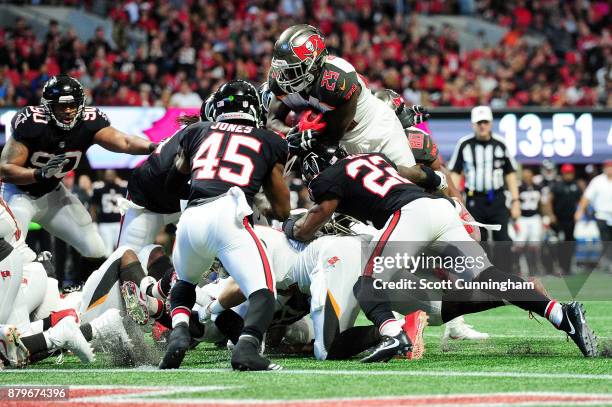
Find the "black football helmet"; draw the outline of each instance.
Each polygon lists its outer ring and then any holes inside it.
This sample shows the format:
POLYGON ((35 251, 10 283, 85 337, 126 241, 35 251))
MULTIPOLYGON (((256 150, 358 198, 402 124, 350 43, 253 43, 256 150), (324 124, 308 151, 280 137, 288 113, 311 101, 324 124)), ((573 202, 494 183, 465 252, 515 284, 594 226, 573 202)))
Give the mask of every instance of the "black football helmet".
POLYGON ((82 119, 85 105, 85 95, 82 85, 74 78, 67 75, 58 75, 50 78, 45 84, 42 92, 41 103, 48 111, 55 124, 62 130, 70 130, 76 126, 82 119))
POLYGON ((226 122, 237 121, 247 121, 258 127, 261 123, 262 109, 257 89, 251 84, 243 80, 232 80, 222 85, 214 94, 212 101, 212 106, 210 112, 210 117, 215 121, 222 121, 226 122))
POLYGON ((405 104, 404 98, 396 92, 390 89, 383 89, 376 92, 375 95, 376 97, 384 102, 393 110, 400 121, 403 128, 406 128, 412 126, 412 116, 406 107, 405 104))
POLYGON ((269 80, 275 80, 280 88, 287 94, 300 92, 308 88, 319 74, 328 52, 325 46, 322 34, 317 28, 306 24, 298 24, 290 27, 283 32, 274 46, 269 80))
POLYGON ((318 149, 318 151, 312 151, 306 154, 302 159, 302 165, 301 169, 303 181, 308 185, 316 175, 338 161, 348 156, 348 154, 344 148, 339 146, 340 147, 328 147, 324 149, 318 149))
POLYGON ((213 112, 213 102, 215 94, 216 93, 212 93, 201 106, 200 113, 200 117, 202 121, 212 121, 214 120, 212 116, 213 112))

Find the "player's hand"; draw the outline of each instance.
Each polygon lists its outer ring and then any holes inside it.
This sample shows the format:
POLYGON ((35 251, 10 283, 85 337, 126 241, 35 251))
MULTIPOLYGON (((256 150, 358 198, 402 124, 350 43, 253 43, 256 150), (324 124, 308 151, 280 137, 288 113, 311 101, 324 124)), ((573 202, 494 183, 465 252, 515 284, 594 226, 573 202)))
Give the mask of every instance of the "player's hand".
POLYGON ((323 116, 322 112, 317 114, 310 110, 305 110, 302 114, 299 121, 298 126, 299 131, 311 130, 318 131, 322 131, 326 127, 326 123, 322 121, 323 116))
POLYGON ((430 114, 427 109, 420 105, 414 105, 408 108, 411 118, 411 124, 412 126, 420 124, 428 120, 430 116, 430 114))
POLYGON ((316 137, 319 133, 316 131, 310 129, 302 131, 301 132, 297 126, 292 128, 287 134, 286 139, 288 143, 289 147, 289 152, 293 154, 299 154, 313 149, 320 145, 320 142, 316 141, 316 137))
MULTIPOLYGON (((38 177, 42 179, 49 179, 53 177, 62 171, 64 166, 69 162, 65 155, 58 155, 49 160, 43 167, 38 170, 38 177)), ((35 172, 35 178, 37 175, 35 172)))
POLYGON ((444 190, 448 189, 448 183, 446 177, 446 175, 441 171, 434 171, 440 178, 440 183, 437 187, 437 190, 442 191, 446 191, 444 190))

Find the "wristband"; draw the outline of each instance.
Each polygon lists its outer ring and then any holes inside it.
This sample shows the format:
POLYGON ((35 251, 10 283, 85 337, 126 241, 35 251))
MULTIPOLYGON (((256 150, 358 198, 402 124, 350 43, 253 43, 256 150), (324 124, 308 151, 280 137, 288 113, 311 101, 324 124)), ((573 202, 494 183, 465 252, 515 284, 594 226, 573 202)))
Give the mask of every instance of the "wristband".
POLYGON ((34 178, 36 182, 40 182, 44 180, 44 175, 43 177, 42 169, 38 168, 40 169, 35 169, 34 174, 34 178))
POLYGON ((421 166, 422 170, 425 172, 426 176, 425 180, 421 186, 428 190, 432 190, 437 189, 440 185, 442 181, 441 177, 432 169, 426 166, 421 166))
POLYGON ((289 218, 284 222, 283 227, 283 231, 289 239, 295 240, 293 229, 296 222, 296 218, 289 218))

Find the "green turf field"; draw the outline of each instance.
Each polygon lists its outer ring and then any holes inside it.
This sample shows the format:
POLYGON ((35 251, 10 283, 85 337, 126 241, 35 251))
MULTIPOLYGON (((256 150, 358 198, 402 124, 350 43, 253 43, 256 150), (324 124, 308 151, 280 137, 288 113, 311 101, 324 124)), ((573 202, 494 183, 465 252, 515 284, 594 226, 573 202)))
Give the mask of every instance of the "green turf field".
MULTIPOLYGON (((190 391, 173 392, 163 397, 255 400, 295 400, 468 393, 472 394, 529 392, 534 393, 567 393, 612 394, 612 359, 605 357, 585 360, 571 341, 544 320, 530 320, 526 313, 511 306, 466 317, 468 323, 491 334, 493 338, 483 342, 453 342, 449 352, 440 351, 441 327, 428 327, 425 332, 426 356, 418 361, 396 360, 386 364, 364 365, 357 361, 319 362, 311 358, 286 356, 272 358, 285 368, 279 372, 247 373, 229 371, 229 352, 202 345, 190 352, 179 371, 159 371, 150 366, 132 369, 116 368, 109 370, 107 358, 101 354, 94 365, 83 366, 72 356, 65 358, 61 365, 56 364, 54 358, 25 370, 0 372, 0 385, 17 384, 59 384, 84 385, 151 386, 165 388, 176 386, 201 386, 190 391)), ((586 306, 588 320, 600 338, 600 349, 612 340, 611 302, 589 302, 586 306)))

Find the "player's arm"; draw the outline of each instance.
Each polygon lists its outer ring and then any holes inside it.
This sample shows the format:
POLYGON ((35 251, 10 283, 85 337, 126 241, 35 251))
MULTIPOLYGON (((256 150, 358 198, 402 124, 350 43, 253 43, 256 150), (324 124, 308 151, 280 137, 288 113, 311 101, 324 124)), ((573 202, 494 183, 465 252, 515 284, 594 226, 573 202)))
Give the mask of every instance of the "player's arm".
POLYGON ((403 177, 423 188, 427 190, 440 190, 445 191, 447 188, 446 176, 441 172, 437 172, 427 166, 418 164, 410 167, 402 166, 397 166, 398 173, 403 177))
POLYGON ((269 129, 282 134, 287 134, 291 128, 285 124, 285 120, 291 110, 279 99, 274 96, 272 96, 269 107, 269 110, 267 116, 266 127, 269 129))
POLYGON ((446 176, 447 184, 447 196, 456 198, 463 203, 463 198, 460 191, 456 186, 451 172, 445 166, 441 164, 439 157, 431 163, 430 167, 436 171, 440 171, 446 176))
POLYGON ((136 154, 148 154, 154 151, 157 146, 157 143, 153 143, 140 137, 128 135, 116 129, 111 126, 107 126, 99 130, 95 135, 93 141, 108 150, 119 153, 136 154))
POLYGON ((183 189, 185 185, 189 180, 190 176, 190 163, 183 149, 181 147, 176 155, 174 164, 170 169, 166 177, 164 184, 166 192, 178 196, 183 189))
POLYGON ((281 220, 287 219, 290 213, 290 192, 283 178, 284 166, 280 163, 276 163, 268 176, 264 181, 263 185, 263 189, 266 196, 271 205, 271 211, 274 218, 281 220))
POLYGON ((35 175, 35 169, 25 167, 29 151, 27 146, 11 137, 7 141, 0 158, 0 176, 3 182, 19 185, 25 185, 37 182, 35 175))
POLYGON ((331 145, 336 145, 341 140, 348 128, 353 122, 356 113, 357 103, 362 90, 359 86, 346 102, 332 111, 325 114, 324 119, 326 126, 323 132, 324 139, 331 145))
POLYGON ((286 222, 283 228, 288 237, 295 240, 304 241, 309 241, 314 239, 316 232, 320 230, 330 219, 338 206, 339 200, 335 198, 324 200, 314 206, 302 217, 296 221, 291 219, 286 222))

